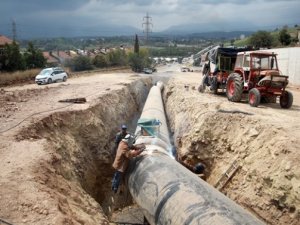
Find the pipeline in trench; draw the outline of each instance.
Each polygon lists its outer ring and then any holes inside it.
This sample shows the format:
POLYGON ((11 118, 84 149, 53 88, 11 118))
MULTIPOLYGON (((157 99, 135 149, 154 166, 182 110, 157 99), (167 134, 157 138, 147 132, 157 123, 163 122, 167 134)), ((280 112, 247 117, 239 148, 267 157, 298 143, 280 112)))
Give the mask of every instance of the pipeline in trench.
MULTIPOLYGON (((112 161, 110 152, 113 147, 113 140, 116 133, 116 128, 123 123, 127 123, 132 133, 134 132, 135 126, 140 115, 149 90, 152 82, 148 80, 141 80, 134 82, 118 91, 107 93, 106 95, 99 97, 99 101, 86 110, 55 113, 47 117, 27 128, 22 133, 19 139, 26 139, 31 138, 35 139, 46 138, 49 144, 49 148, 52 153, 52 157, 50 162, 45 162, 43 168, 47 174, 40 177, 48 188, 54 190, 58 197, 59 210, 62 214, 70 216, 70 222, 80 222, 85 221, 87 217, 91 221, 99 224, 97 213, 103 213, 107 215, 101 223, 108 224, 108 218, 114 210, 128 206, 132 203, 131 196, 126 193, 121 196, 114 196, 112 203, 111 179, 113 174, 111 165, 112 161), (68 208, 73 208, 71 214, 68 208), (100 212, 95 212, 96 208, 100 212), (67 197, 68 201, 63 200, 67 197)), ((213 166, 212 161, 201 160, 209 169, 213 166)), ((166 164, 174 169, 172 159, 166 159, 166 164)), ((157 212, 153 221, 159 222, 159 212, 157 212)), ((134 187, 135 192, 138 193, 143 184, 139 187, 134 187)), ((225 212, 221 211, 213 215, 222 216, 225 212)), ((165 163, 159 164, 163 168, 165 163)), ((184 176, 189 174, 183 171, 184 176)), ((192 161, 194 164, 197 160, 192 161)))

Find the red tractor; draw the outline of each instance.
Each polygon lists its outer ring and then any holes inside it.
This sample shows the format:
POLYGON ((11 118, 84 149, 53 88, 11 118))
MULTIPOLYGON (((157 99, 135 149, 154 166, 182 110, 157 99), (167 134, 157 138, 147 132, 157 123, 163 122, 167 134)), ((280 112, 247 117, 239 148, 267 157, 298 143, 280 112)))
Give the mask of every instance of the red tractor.
POLYGON ((226 85, 228 77, 234 70, 236 60, 237 56, 237 53, 242 52, 249 50, 245 48, 225 48, 217 46, 210 50, 207 55, 208 61, 204 66, 203 71, 203 77, 202 82, 198 88, 199 92, 204 92, 207 86, 215 94, 219 93, 221 89, 223 93, 226 89, 226 85))
POLYGON ((283 108, 291 108, 293 101, 293 94, 285 89, 288 83, 288 76, 283 76, 279 70, 276 55, 277 54, 265 52, 251 52, 240 49, 232 49, 216 47, 210 51, 208 56, 209 62, 204 65, 202 82, 198 89, 202 93, 208 85, 216 95, 221 89, 226 91, 227 99, 234 102, 239 102, 242 98, 242 94, 248 92, 248 96, 249 104, 254 107, 258 106, 262 102, 276 102, 277 97, 280 96, 280 106, 283 108), (215 67, 212 72, 212 66, 215 67))
POLYGON ((276 54, 267 52, 238 52, 233 74, 232 72, 226 81, 226 94, 229 101, 237 102, 241 100, 243 92, 249 92, 248 95, 249 104, 254 107, 258 106, 261 101, 268 102, 276 102, 276 98, 280 96, 280 106, 283 108, 291 108, 293 101, 293 94, 285 89, 288 83, 288 76, 283 76, 279 70, 277 61, 276 54))

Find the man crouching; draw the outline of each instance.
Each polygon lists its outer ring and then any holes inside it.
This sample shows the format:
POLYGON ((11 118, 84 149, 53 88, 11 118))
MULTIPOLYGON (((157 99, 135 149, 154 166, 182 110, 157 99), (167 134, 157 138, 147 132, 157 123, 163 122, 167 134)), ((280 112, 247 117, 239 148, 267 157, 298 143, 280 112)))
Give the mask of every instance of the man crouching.
POLYGON ((122 178, 128 166, 129 162, 130 159, 140 155, 145 148, 144 144, 136 146, 133 145, 134 139, 130 134, 127 134, 121 141, 119 144, 114 162, 112 166, 116 171, 114 174, 112 182, 112 190, 116 193, 120 184, 122 178))

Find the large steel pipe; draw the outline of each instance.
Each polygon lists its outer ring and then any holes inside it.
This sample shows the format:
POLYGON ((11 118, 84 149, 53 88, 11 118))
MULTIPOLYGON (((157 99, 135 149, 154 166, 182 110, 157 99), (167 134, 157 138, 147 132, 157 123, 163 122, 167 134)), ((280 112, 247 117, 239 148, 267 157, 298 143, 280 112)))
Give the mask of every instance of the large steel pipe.
POLYGON ((218 191, 174 160, 168 150, 170 142, 169 139, 165 139, 168 133, 168 128, 166 123, 164 109, 162 103, 161 93, 159 87, 153 87, 150 92, 141 117, 154 117, 160 120, 160 130, 164 135, 150 136, 138 136, 137 143, 146 143, 146 150, 142 155, 131 162, 128 173, 128 186, 133 198, 140 207, 148 221, 153 225, 163 224, 164 225, 181 225, 196 224, 207 225, 258 224, 263 224, 263 223, 218 191))

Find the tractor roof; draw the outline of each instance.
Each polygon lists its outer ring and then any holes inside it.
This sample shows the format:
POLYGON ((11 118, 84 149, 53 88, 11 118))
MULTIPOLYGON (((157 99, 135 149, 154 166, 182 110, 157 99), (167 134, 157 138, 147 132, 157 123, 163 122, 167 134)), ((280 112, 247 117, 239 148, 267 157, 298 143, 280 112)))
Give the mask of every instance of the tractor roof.
POLYGON ((254 55, 261 55, 268 56, 277 55, 276 53, 272 52, 256 51, 248 51, 244 52, 239 52, 238 55, 251 55, 249 54, 254 55))
POLYGON ((219 55, 230 57, 236 57, 237 53, 242 52, 248 51, 251 49, 247 48, 226 48, 218 46, 215 47, 209 51, 208 57, 211 62, 215 64, 219 55))

